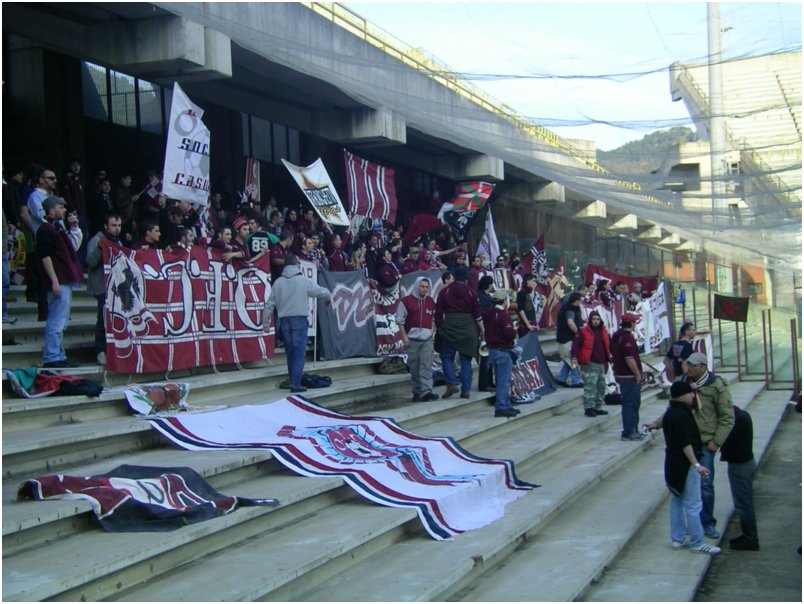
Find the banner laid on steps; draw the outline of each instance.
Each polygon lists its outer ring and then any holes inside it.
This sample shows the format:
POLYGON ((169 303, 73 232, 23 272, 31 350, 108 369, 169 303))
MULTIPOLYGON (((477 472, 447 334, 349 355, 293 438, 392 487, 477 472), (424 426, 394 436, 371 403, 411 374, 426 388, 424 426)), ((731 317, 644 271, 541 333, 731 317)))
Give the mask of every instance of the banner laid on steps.
POLYGON ((107 368, 111 371, 126 373, 164 372, 189 368, 238 363, 273 357, 275 335, 263 332, 261 324, 264 301, 270 291, 269 260, 267 254, 253 263, 236 260, 230 263, 224 262, 218 250, 193 246, 190 251, 150 250, 130 250, 113 244, 102 239, 107 295, 105 313, 107 345, 107 368))
POLYGON ((466 531, 482 527, 502 517, 505 505, 523 495, 535 486, 517 480, 512 461, 479 458, 465 451, 451 438, 418 436, 404 430, 392 420, 383 418, 345 416, 318 406, 304 398, 292 396, 266 405, 246 405, 204 414, 149 419, 153 427, 186 450, 229 449, 269 449, 286 468, 305 476, 340 476, 361 495, 380 505, 415 509, 431 536, 437 539, 445 539, 466 531))
POLYGON ((215 490, 194 470, 184 467, 172 468, 122 465, 107 473, 90 477, 59 475, 42 476, 26 481, 19 489, 19 499, 30 498, 39 500, 56 499, 80 499, 88 501, 103 528, 110 532, 156 532, 169 531, 227 514, 241 506, 280 505, 276 499, 250 499, 223 495, 215 490))
POLYGON ((522 351, 519 361, 513 368, 509 389, 509 393, 512 398, 521 398, 532 392, 542 396, 552 393, 556 390, 556 383, 544 357, 537 332, 531 332, 517 340, 517 345, 521 347, 522 351))

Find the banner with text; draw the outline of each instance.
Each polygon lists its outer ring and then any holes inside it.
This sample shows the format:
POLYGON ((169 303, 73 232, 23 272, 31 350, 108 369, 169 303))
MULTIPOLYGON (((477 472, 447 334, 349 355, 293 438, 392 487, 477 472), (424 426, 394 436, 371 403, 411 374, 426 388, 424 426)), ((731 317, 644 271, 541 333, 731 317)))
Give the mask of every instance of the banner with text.
POLYGON ((257 360, 273 357, 275 335, 263 331, 261 325, 263 307, 270 291, 269 259, 267 255, 253 263, 244 261, 224 262, 218 250, 194 246, 191 251, 147 250, 129 250, 102 239, 107 298, 105 308, 107 369, 123 373, 160 372, 257 360))
POLYGON ((168 127, 162 192, 167 197, 206 206, 210 189, 209 183, 210 173, 210 133, 202 120, 204 111, 192 102, 175 81, 168 127))
POLYGON ((311 165, 304 167, 297 166, 283 159, 283 163, 320 217, 326 222, 334 225, 349 226, 350 222, 335 188, 320 157, 311 165))

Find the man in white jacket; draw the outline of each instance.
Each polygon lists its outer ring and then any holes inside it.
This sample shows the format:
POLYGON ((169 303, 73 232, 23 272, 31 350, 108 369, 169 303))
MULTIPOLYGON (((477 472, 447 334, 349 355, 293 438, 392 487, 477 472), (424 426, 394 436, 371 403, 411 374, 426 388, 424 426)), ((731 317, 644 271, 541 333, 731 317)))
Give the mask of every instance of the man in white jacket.
POLYGON ((333 298, 328 290, 314 283, 303 274, 299 266, 299 260, 295 255, 290 254, 286 257, 283 271, 272 287, 263 312, 263 329, 268 328, 274 308, 277 309, 278 322, 285 348, 291 393, 305 392, 306 388, 301 385, 305 359, 307 331, 308 301, 310 297, 323 298, 328 306, 333 298))

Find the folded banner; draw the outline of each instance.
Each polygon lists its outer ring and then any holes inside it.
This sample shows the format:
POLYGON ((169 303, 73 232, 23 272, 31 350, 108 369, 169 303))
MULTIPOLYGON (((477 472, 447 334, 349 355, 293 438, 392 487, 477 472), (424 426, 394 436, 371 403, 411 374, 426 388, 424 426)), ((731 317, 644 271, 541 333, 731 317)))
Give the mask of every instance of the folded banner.
POLYGON ((350 222, 335 188, 320 157, 311 165, 304 167, 296 166, 282 158, 282 162, 316 211, 324 221, 334 225, 349 226, 350 222))
POLYGON ((252 158, 246 158, 245 193, 251 201, 260 202, 260 190, 261 186, 260 179, 260 164, 259 160, 252 158))
POLYGON ((496 259, 500 254, 500 248, 493 223, 491 206, 489 205, 487 212, 486 219, 485 228, 476 252, 477 255, 484 255, 486 259, 491 263, 491 267, 496 265, 496 259))
POLYGON ((405 350, 400 330, 396 320, 396 312, 400 297, 398 284, 389 292, 379 287, 375 280, 368 280, 369 287, 374 305, 374 313, 376 340, 376 355, 381 356, 403 354, 405 350))
POLYGON ((718 294, 714 294, 714 299, 713 318, 738 322, 746 322, 749 303, 749 298, 745 297, 731 297, 718 294))
POLYGON ((223 495, 215 490, 195 471, 187 467, 168 468, 122 465, 107 473, 90 477, 59 475, 42 476, 27 481, 20 487, 19 498, 40 500, 57 499, 80 499, 88 501, 103 528, 110 532, 148 532, 169 531, 227 514, 241 506, 280 505, 276 499, 251 499, 223 495))
POLYGON ((453 439, 446 437, 421 437, 404 430, 392 420, 372 417, 351 417, 328 410, 300 397, 290 397, 269 404, 239 406, 211 413, 148 419, 153 427, 180 446, 189 450, 228 449, 270 449, 279 461, 291 470, 305 476, 340 476, 361 495, 381 505, 415 509, 431 536, 440 540, 484 526, 503 516, 505 505, 536 486, 517 480, 512 461, 479 458, 464 451, 453 439))
POLYGON ((128 250, 103 239, 101 243, 105 265, 107 298, 105 308, 107 369, 123 373, 159 372, 223 364, 231 364, 273 357, 274 333, 265 333, 261 328, 262 311, 270 289, 269 260, 267 254, 253 263, 236 260, 231 263, 224 262, 218 250, 193 246, 190 251, 150 250, 128 250))
POLYGON ((141 384, 125 388, 124 393, 131 409, 143 415, 171 414, 179 412, 187 412, 195 409, 186 402, 190 387, 189 383, 165 383, 161 384, 141 384))
POLYGON ((523 349, 518 362, 513 368, 509 388, 509 392, 512 398, 522 399, 533 393, 543 396, 556 391, 556 383, 544 357, 537 332, 531 332, 517 340, 517 345, 523 349))
POLYGON ((206 206, 210 191, 210 133, 202 121, 204 111, 192 102, 183 91, 178 83, 174 82, 170 118, 168 126, 162 192, 168 197, 206 206))
POLYGON ((368 161, 351 153, 344 149, 344 156, 346 171, 347 195, 350 201, 351 214, 358 216, 367 216, 371 218, 376 218, 393 223, 396 221, 397 205, 398 205, 394 180, 394 170, 368 161))

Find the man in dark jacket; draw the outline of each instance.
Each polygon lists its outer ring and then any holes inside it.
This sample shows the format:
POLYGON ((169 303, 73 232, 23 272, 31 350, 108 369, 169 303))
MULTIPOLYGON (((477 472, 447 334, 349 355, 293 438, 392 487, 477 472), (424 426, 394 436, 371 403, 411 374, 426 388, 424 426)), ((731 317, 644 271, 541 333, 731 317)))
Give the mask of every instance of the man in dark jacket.
POLYGON ((703 526, 700 519, 702 504, 700 486, 701 477, 708 475, 709 470, 699 463, 703 447, 700 435, 691 409, 695 396, 690 385, 684 382, 674 382, 671 388, 671 399, 667 410, 661 421, 666 445, 664 472, 666 484, 672 495, 670 506, 670 530, 673 550, 687 547, 685 534, 688 530, 690 537, 689 546, 692 552, 714 555, 720 553, 720 548, 705 543, 703 526))
POLYGON ((606 375, 611 358, 610 347, 610 338, 600 315, 597 311, 592 311, 589 316, 588 323, 579 330, 572 343, 571 355, 572 363, 579 365, 583 377, 584 389, 583 403, 585 416, 590 417, 596 417, 600 415, 608 415, 608 411, 602 409, 606 392, 606 375))
POLYGON ((119 214, 111 212, 105 215, 102 229, 92 237, 87 246, 87 262, 88 270, 87 293, 94 296, 98 303, 98 310, 95 334, 95 349, 97 364, 106 366, 106 334, 104 313, 106 301, 106 287, 102 254, 100 241, 104 239, 112 242, 119 243, 119 238, 122 222, 119 214))
POLYGON ((408 363, 410 370, 414 402, 438 400, 439 396, 432 392, 432 366, 434 354, 434 326, 435 302, 429 294, 431 285, 427 277, 419 277, 414 284, 413 292, 401 299, 397 309, 396 318, 404 344, 408 353, 408 363))
POLYGON ((639 412, 641 401, 642 367, 637 343, 634 335, 635 323, 641 317, 631 313, 623 313, 621 321, 621 327, 614 335, 611 340, 611 351, 614 376, 619 388, 622 399, 622 427, 621 439, 626 440, 639 441, 645 437, 639 431, 639 412))
POLYGON ((581 295, 577 292, 573 292, 565 304, 558 310, 556 329, 556 338, 562 365, 558 378, 558 383, 564 386, 583 387, 579 369, 572 367, 571 355, 572 341, 583 323, 581 315, 581 295), (569 376, 571 383, 565 382, 569 376))
POLYGON ((753 451, 753 428, 751 416, 745 410, 733 405, 735 425, 721 448, 721 460, 728 462, 728 476, 735 509, 740 518, 741 535, 730 540, 730 549, 753 551, 759 550, 759 545, 755 511, 753 500, 753 479, 756 467, 753 451))
POLYGON ((512 406, 509 394, 509 387, 513 364, 511 353, 516 339, 516 331, 508 313, 509 302, 504 290, 498 290, 491 294, 494 305, 483 312, 483 317, 486 341, 489 347, 489 357, 494 368, 496 378, 495 417, 514 417, 521 412, 512 406))

